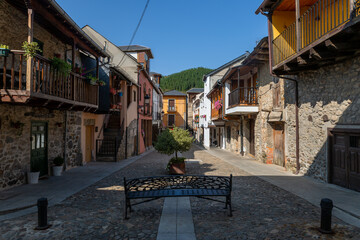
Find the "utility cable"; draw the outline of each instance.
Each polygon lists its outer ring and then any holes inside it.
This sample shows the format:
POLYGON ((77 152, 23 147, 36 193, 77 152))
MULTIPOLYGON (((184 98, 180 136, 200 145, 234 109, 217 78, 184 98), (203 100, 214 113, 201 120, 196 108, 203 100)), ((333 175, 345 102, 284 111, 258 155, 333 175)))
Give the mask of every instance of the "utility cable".
MULTIPOLYGON (((144 16, 150 1, 151 0, 147 0, 146 4, 143 11, 136 28, 131 38, 130 42, 127 47, 126 51, 128 51, 130 47, 140 26, 143 18, 144 16)), ((123 62, 124 58, 126 54, 125 51, 123 56, 119 62, 117 66, 120 67, 123 62)))

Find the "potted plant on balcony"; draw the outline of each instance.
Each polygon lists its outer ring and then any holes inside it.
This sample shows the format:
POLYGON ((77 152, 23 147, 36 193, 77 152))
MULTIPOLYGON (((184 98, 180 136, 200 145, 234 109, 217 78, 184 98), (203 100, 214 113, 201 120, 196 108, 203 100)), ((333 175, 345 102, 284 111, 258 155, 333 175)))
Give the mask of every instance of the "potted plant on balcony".
POLYGON ((37 164, 31 164, 30 170, 27 174, 28 185, 29 184, 37 184, 39 179, 40 171, 40 166, 37 164))
POLYGON ((99 86, 105 86, 106 84, 107 83, 101 80, 98 80, 97 83, 99 86))
POLYGON ((69 75, 72 69, 72 66, 70 64, 63 60, 56 57, 55 57, 51 59, 51 64, 53 68, 57 70, 57 71, 65 76, 69 75))
POLYGON ((222 99, 218 100, 217 100, 214 105, 214 107, 216 110, 220 110, 222 108, 223 104, 222 103, 222 99))
POLYGON ((177 156, 179 153, 184 152, 190 150, 191 145, 193 141, 193 139, 190 135, 188 131, 180 128, 174 127, 174 130, 166 129, 158 136, 158 140, 155 144, 155 148, 159 153, 170 155, 175 154, 174 158, 171 158, 167 165, 167 169, 170 174, 175 174, 180 175, 185 174, 185 158, 177 156))
POLYGON ((38 43, 37 42, 33 42, 29 43, 30 42, 24 41, 22 47, 25 52, 24 55, 26 59, 26 60, 31 57, 31 58, 35 56, 37 53, 41 53, 42 51, 39 47, 38 43))
POLYGON ((54 166, 53 167, 53 175, 56 176, 61 176, 64 162, 64 158, 63 158, 60 156, 56 157, 53 161, 54 166))
POLYGON ((7 45, 0 44, 0 56, 3 57, 7 57, 9 55, 10 51, 9 46, 7 45))

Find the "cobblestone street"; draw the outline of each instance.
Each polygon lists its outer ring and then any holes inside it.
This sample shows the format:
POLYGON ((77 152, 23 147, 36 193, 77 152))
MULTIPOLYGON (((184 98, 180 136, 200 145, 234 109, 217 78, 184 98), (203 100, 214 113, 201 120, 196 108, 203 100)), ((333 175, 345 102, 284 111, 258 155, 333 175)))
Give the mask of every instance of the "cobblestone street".
MULTIPOLYGON (((360 239, 360 230, 345 223, 333 217, 335 235, 321 235, 316 229, 319 225, 320 209, 304 200, 273 185, 247 173, 211 155, 204 150, 193 147, 189 152, 182 154, 189 159, 186 170, 188 174, 222 175, 227 176, 233 173, 233 217, 228 217, 227 212, 220 203, 212 202, 202 199, 190 198, 196 236, 198 240, 205 239, 360 239)), ((53 227, 43 231, 33 231, 37 223, 37 214, 31 214, 11 220, 2 221, 0 227, 1 239, 156 239, 162 210, 163 199, 135 206, 129 220, 123 221, 123 177, 131 178, 135 177, 164 175, 168 156, 152 152, 134 163, 67 199, 60 204, 49 208, 49 222, 53 227)))

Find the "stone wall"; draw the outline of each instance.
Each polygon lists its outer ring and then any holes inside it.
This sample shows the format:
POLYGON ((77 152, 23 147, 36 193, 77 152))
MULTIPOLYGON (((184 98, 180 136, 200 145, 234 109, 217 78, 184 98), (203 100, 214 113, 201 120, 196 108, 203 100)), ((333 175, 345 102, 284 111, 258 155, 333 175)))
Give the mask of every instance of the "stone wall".
POLYGON ((71 111, 67 111, 66 126, 67 131, 66 132, 66 154, 65 158, 66 162, 66 168, 68 169, 72 168, 76 166, 81 166, 82 164, 83 158, 81 148, 81 134, 82 112, 71 111))
POLYGON ((137 147, 137 142, 136 144, 137 136, 137 120, 135 119, 131 121, 127 128, 127 149, 127 157, 135 156, 136 155, 137 147))
MULTIPOLYGON (((27 25, 28 21, 27 11, 25 14, 12 6, 4 0, 0 0, 0 32, 5 34, 0 34, 0 43, 7 45, 12 49, 17 50, 22 50, 22 42, 27 41, 28 29, 27 25)), ((34 30, 33 34, 34 38, 40 41, 44 44, 43 47, 43 56, 49 59, 53 58, 56 54, 60 54, 62 59, 65 59, 65 54, 69 60, 71 57, 72 51, 65 51, 73 47, 64 43, 38 24, 35 20, 34 23, 34 30)), ((76 59, 76 63, 81 64, 79 53, 77 53, 76 59)), ((34 12, 35 16, 37 13, 35 10, 34 12)))
MULTIPOLYGON (((359 128, 360 126, 360 57, 356 57, 337 64, 327 66, 315 71, 302 72, 298 77, 299 87, 299 102, 300 106, 299 110, 300 134, 300 155, 301 173, 326 181, 327 177, 327 148, 326 144, 328 128, 337 127, 348 127, 359 128)), ((287 125, 286 132, 288 161, 295 162, 295 127, 294 84, 287 80, 285 86, 286 90, 285 98, 286 102, 285 110, 287 125)))
POLYGON ((237 154, 240 154, 240 147, 241 149, 240 142, 240 137, 239 133, 240 129, 240 122, 238 121, 230 121, 225 124, 224 132, 225 134, 225 146, 226 150, 230 151, 237 154), (231 131, 230 142, 228 139, 228 127, 232 128, 231 129, 230 133, 231 131))
POLYGON ((25 106, 17 106, 4 104, 0 104, 0 111, 1 114, 0 119, 0 188, 3 189, 26 183, 26 172, 29 171, 30 166, 31 148, 31 121, 41 121, 47 123, 48 131, 48 159, 49 175, 51 171, 52 160, 57 156, 63 156, 64 136, 64 112, 55 110, 54 111, 43 108, 37 108, 25 106), (19 122, 19 128, 14 127, 14 123, 19 122))

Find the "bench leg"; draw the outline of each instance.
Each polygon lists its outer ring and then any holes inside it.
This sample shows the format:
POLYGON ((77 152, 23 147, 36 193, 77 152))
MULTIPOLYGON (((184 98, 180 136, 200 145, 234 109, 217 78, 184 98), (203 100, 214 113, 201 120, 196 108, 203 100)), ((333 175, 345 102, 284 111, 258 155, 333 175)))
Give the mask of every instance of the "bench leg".
POLYGON ((229 216, 232 217, 233 216, 232 213, 231 196, 228 196, 226 201, 227 203, 228 206, 229 204, 229 216))
POLYGON ((124 220, 125 220, 129 219, 127 215, 127 210, 129 206, 128 207, 128 202, 129 202, 127 198, 125 196, 124 207, 124 211, 123 216, 124 220))

